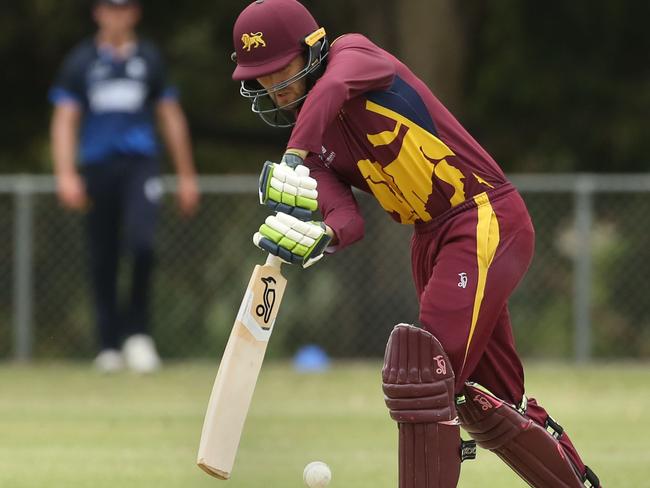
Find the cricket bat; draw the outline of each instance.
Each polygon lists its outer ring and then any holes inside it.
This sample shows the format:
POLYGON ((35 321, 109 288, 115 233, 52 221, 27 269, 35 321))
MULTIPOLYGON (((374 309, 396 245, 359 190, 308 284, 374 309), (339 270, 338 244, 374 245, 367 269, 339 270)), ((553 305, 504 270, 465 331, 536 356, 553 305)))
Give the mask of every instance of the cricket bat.
POLYGON ((224 480, 230 478, 243 429, 265 353, 286 285, 286 280, 280 272, 282 262, 278 257, 269 254, 265 264, 255 266, 221 360, 206 412, 199 446, 197 462, 198 466, 211 475, 224 480))

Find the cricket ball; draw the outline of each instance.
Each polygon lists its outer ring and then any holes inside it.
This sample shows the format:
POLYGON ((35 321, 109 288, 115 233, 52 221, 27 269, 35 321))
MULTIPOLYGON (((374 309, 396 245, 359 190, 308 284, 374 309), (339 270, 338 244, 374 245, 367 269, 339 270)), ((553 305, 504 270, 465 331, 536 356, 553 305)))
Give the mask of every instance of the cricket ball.
POLYGON ((328 465, 321 461, 313 461, 306 465, 303 472, 303 479, 306 485, 310 488, 323 488, 329 485, 331 478, 331 471, 328 465))

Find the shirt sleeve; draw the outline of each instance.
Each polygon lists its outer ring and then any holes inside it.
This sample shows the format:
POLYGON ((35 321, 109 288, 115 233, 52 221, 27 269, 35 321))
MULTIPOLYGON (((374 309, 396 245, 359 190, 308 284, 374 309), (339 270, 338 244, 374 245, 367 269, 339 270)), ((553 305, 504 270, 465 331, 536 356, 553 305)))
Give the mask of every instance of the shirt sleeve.
POLYGON ((48 97, 51 103, 55 105, 66 103, 75 103, 82 104, 85 99, 84 78, 84 64, 82 51, 78 48, 69 54, 64 61, 53 84, 48 93, 48 97))
POLYGON ((315 153, 320 151, 323 134, 328 126, 335 118, 345 102, 366 92, 388 88, 391 84, 396 73, 396 68, 391 58, 381 49, 360 34, 349 34, 337 40, 330 51, 325 72, 312 88, 301 109, 287 147, 302 149, 315 153))
POLYGON ((310 174, 317 182, 319 209, 323 217, 323 221, 332 229, 338 241, 335 245, 328 248, 326 252, 332 253, 362 239, 364 235, 364 221, 357 202, 349 185, 339 179, 335 173, 323 165, 317 156, 312 155, 306 159, 305 164, 310 170, 310 174))
POLYGON ((169 82, 166 63, 161 53, 155 45, 149 41, 143 41, 143 50, 146 54, 151 71, 149 79, 151 100, 157 102, 162 100, 178 98, 178 88, 169 82))

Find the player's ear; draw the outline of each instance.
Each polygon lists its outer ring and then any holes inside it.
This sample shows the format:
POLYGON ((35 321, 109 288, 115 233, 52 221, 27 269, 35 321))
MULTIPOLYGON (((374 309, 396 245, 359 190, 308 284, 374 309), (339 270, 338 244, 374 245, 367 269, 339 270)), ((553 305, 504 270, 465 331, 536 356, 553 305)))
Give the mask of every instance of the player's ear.
POLYGON ((231 54, 230 58, 232 62, 237 63, 237 55, 235 51, 234 50, 231 54))

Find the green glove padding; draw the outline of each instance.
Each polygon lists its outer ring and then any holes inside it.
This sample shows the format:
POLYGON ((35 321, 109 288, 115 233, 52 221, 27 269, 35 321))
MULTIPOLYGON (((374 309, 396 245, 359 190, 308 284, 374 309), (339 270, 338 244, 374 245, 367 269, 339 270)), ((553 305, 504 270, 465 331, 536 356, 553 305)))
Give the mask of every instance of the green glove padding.
MULTIPOLYGON (((287 161, 285 156, 280 164, 266 161, 260 174, 259 187, 260 203, 267 205, 276 211, 292 215, 302 220, 310 220, 314 211, 318 209, 317 198, 318 194, 316 188, 317 184, 315 180, 309 176, 309 169, 300 163, 294 167, 287 163, 294 163, 298 161, 287 161)), ((290 155, 297 160, 302 161, 298 156, 290 155)))
POLYGON ((279 257, 289 263, 301 263, 304 268, 309 267, 323 257, 324 252, 331 239, 327 233, 325 224, 321 222, 304 222, 295 217, 283 213, 279 213, 273 216, 269 216, 259 230, 253 237, 255 245, 279 257))

